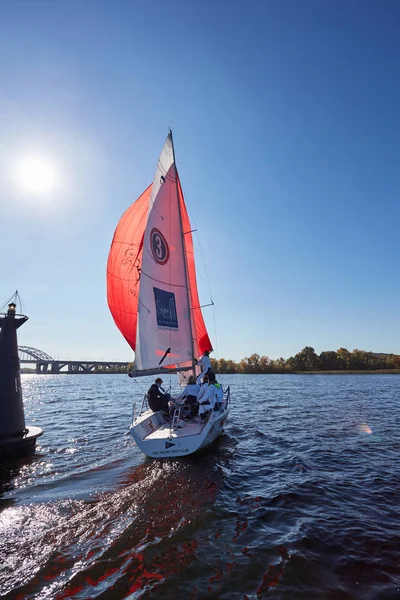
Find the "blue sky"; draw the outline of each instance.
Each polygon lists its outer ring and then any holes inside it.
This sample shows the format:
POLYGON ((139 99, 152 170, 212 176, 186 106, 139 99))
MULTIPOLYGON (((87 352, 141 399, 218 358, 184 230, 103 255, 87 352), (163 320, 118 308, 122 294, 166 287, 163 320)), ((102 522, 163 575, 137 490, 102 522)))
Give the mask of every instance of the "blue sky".
POLYGON ((177 161, 189 211, 198 230, 202 254, 198 253, 199 287, 203 304, 209 301, 206 271, 215 304, 216 340, 212 308, 204 311, 217 356, 239 359, 253 352, 286 359, 310 344, 318 352, 341 347, 400 353, 399 284, 400 92, 400 4, 396 2, 287 0, 241 2, 222 0, 212 2, 111 0, 2 0, 0 7, 0 240, 1 257, 0 302, 19 289, 29 321, 20 331, 19 343, 39 348, 56 357, 131 360, 132 353, 113 322, 106 303, 105 270, 112 234, 122 213, 153 179, 157 158, 169 128, 173 128, 177 161), (38 156, 52 164, 59 183, 49 197, 21 192, 11 174, 16 163, 26 156, 38 156))

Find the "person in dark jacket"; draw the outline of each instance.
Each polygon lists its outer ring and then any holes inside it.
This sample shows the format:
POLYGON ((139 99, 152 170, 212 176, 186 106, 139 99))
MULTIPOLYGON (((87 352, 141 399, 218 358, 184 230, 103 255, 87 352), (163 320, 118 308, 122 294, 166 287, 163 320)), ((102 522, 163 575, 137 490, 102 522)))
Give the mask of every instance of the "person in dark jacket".
POLYGON ((163 391, 161 387, 162 383, 163 383, 161 378, 157 378, 151 386, 148 391, 148 403, 150 408, 153 412, 160 411, 166 416, 170 417, 169 403, 171 399, 171 396, 163 391))

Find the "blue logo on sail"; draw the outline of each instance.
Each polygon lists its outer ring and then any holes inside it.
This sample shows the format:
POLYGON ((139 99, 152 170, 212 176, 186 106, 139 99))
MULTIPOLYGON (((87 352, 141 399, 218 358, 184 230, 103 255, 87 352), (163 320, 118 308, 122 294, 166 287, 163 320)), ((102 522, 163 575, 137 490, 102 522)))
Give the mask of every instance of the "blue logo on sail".
POLYGON ((178 329, 178 323, 175 299, 175 294, 171 292, 153 287, 154 292, 156 311, 157 325, 160 327, 171 328, 178 329))

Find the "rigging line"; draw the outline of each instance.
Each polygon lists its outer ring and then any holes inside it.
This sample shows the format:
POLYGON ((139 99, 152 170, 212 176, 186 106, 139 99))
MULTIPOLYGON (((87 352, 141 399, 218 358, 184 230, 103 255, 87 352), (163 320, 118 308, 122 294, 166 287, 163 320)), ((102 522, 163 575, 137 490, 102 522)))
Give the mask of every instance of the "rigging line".
POLYGON ((6 301, 5 302, 0 308, 0 309, 4 308, 10 303, 13 298, 15 294, 14 294, 6 301))
POLYGON ((166 180, 167 181, 174 183, 175 183, 175 177, 172 175, 168 175, 169 171, 165 171, 164 169, 164 174, 161 175, 161 178, 165 184, 166 180))
POLYGON ((161 172, 164 177, 167 173, 167 171, 162 164, 162 163, 159 157, 157 163, 157 166, 161 172))
MULTIPOLYGON (((114 246, 118 244, 122 246, 132 247, 137 248, 139 249, 141 242, 137 243, 133 242, 127 242, 120 240, 114 239, 113 242, 114 246)), ((140 220, 139 225, 141 222, 140 220)))
POLYGON ((7 306, 10 302, 10 300, 6 301, 3 305, 0 306, 0 311, 7 306))
POLYGON ((143 394, 147 393, 139 382, 137 378, 134 378, 135 383, 136 382, 140 389, 142 393, 145 393, 143 394))
MULTIPOLYGON (((216 322, 215 307, 213 303, 213 322, 214 326, 215 344, 215 358, 218 362, 219 360, 219 355, 218 342, 217 331, 216 322)), ((218 374, 218 379, 221 383, 226 382, 226 378, 225 374, 218 374)), ((217 367, 218 369, 218 364, 217 367)))
POLYGON ((9 298, 7 302, 0 307, 0 311, 1 310, 7 306, 12 302, 14 303, 17 308, 17 314, 22 315, 22 302, 21 297, 18 293, 18 290, 15 290, 14 294, 9 298), (18 303, 19 305, 19 313, 18 310, 18 303))
POLYGON ((190 311, 191 310, 200 309, 205 307, 214 306, 214 302, 212 300, 210 303, 196 306, 197 307, 191 307, 190 311))
POLYGON ((168 181, 172 183, 175 183, 176 179, 173 175, 169 175, 169 168, 168 171, 162 166, 160 162, 159 161, 158 166, 158 167, 161 173, 160 180, 160 188, 162 184, 161 179, 164 184, 167 180, 168 181))
POLYGON ((217 333, 216 323, 215 312, 215 307, 213 303, 213 317, 214 327, 215 343, 215 347, 216 359, 219 360, 218 342, 217 333))
POLYGON ((170 169, 167 170, 162 164, 160 161, 160 159, 158 159, 158 161, 157 165, 161 173, 161 177, 162 177, 164 182, 167 180, 173 182, 175 181, 175 179, 173 175, 168 175, 170 169))
POLYGON ((150 212, 154 209, 162 220, 163 221, 165 220, 164 217, 158 209, 157 207, 154 207, 155 203, 154 201, 150 210, 150 212))
POLYGON ((23 304, 21 295, 20 295, 17 290, 16 294, 19 300, 20 306, 20 314, 23 314, 23 304))
POLYGON ((213 304, 212 297, 212 292, 210 283, 206 267, 206 265, 202 248, 199 235, 198 236, 198 232, 196 238, 198 241, 198 245, 200 252, 202 260, 204 271, 205 276, 209 294, 210 296, 211 301, 213 304))
POLYGON ((169 172, 169 168, 168 171, 162 164, 159 157, 157 164, 157 168, 158 167, 161 173, 161 177, 162 177, 164 182, 167 180, 171 182, 175 182, 175 178, 174 175, 168 175, 169 172))
MULTIPOLYGON (((151 202, 151 198, 150 196, 149 203, 149 209, 148 216, 150 216, 151 211, 154 209, 162 220, 163 221, 165 220, 164 217, 158 209, 156 205, 155 207, 157 197, 160 191, 162 185, 161 183, 158 190, 156 195, 153 199, 152 204, 151 202)), ((161 179, 162 177, 165 184, 165 177, 161 174, 161 179)), ((151 193, 152 195, 153 193, 153 187, 151 193)), ((152 186, 155 185, 153 181, 152 186)))
MULTIPOLYGON (((211 301, 213 296, 209 279, 207 271, 202 247, 201 242, 196 223, 193 213, 190 207, 187 203, 186 206, 192 226, 194 226, 194 229, 192 231, 197 233, 196 237, 197 245, 199 249, 205 277, 206 283, 211 301)), ((183 187, 182 182, 180 182, 183 196, 186 197, 183 187)), ((193 250, 194 252, 194 247, 193 250)))
MULTIPOLYGON (((139 295, 138 298, 138 303, 142 305, 145 310, 146 310, 149 315, 151 311, 146 306, 140 299, 139 295)), ((129 311, 123 311, 129 313, 131 312, 129 311)), ((137 313, 138 315, 138 310, 137 313)))
POLYGON ((172 284, 171 280, 169 283, 159 280, 153 277, 152 277, 142 270, 141 269, 141 274, 155 282, 160 284, 163 285, 169 285, 170 287, 181 288, 185 288, 185 285, 177 284, 172 284))

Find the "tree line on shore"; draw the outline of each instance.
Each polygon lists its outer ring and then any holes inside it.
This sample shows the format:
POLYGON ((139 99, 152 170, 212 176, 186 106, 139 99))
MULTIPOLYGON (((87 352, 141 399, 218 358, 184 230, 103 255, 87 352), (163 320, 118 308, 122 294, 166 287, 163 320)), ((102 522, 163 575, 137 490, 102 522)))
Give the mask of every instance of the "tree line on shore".
MULTIPOLYGON (((379 354, 356 349, 351 352, 344 348, 340 348, 336 351, 324 351, 317 355, 313 347, 307 346, 294 356, 287 359, 282 358, 276 359, 271 359, 267 356, 262 356, 256 353, 237 362, 231 359, 222 358, 218 359, 210 358, 211 365, 214 372, 224 374, 256 374, 279 373, 288 373, 314 371, 367 371, 400 369, 400 355, 390 354, 379 354)), ((94 373, 115 373, 126 374, 133 370, 134 366, 133 362, 127 365, 108 369, 101 366, 97 367, 94 373)), ((34 369, 21 369, 22 373, 33 373, 34 369)))
POLYGON ((400 356, 392 354, 379 354, 356 349, 352 351, 340 347, 337 351, 324 351, 317 355, 313 347, 307 346, 294 356, 287 359, 282 358, 274 359, 255 353, 237 362, 230 359, 211 359, 212 368, 218 373, 231 374, 237 373, 246 374, 289 373, 307 371, 344 371, 363 370, 400 369, 400 356))
MULTIPOLYGON (((271 359, 267 356, 262 356, 256 353, 237 362, 231 359, 222 358, 218 359, 211 358, 211 366, 216 373, 227 374, 250 374, 287 373, 313 371, 338 371, 400 369, 400 355, 388 354, 379 354, 356 349, 352 351, 340 347, 337 351, 324 351, 317 355, 313 347, 307 346, 294 356, 287 359, 282 358, 276 359, 271 359)), ((116 373, 127 373, 133 369, 135 363, 129 363, 127 367, 119 367, 112 371, 116 373)), ((100 367, 97 372, 102 372, 100 367)))

